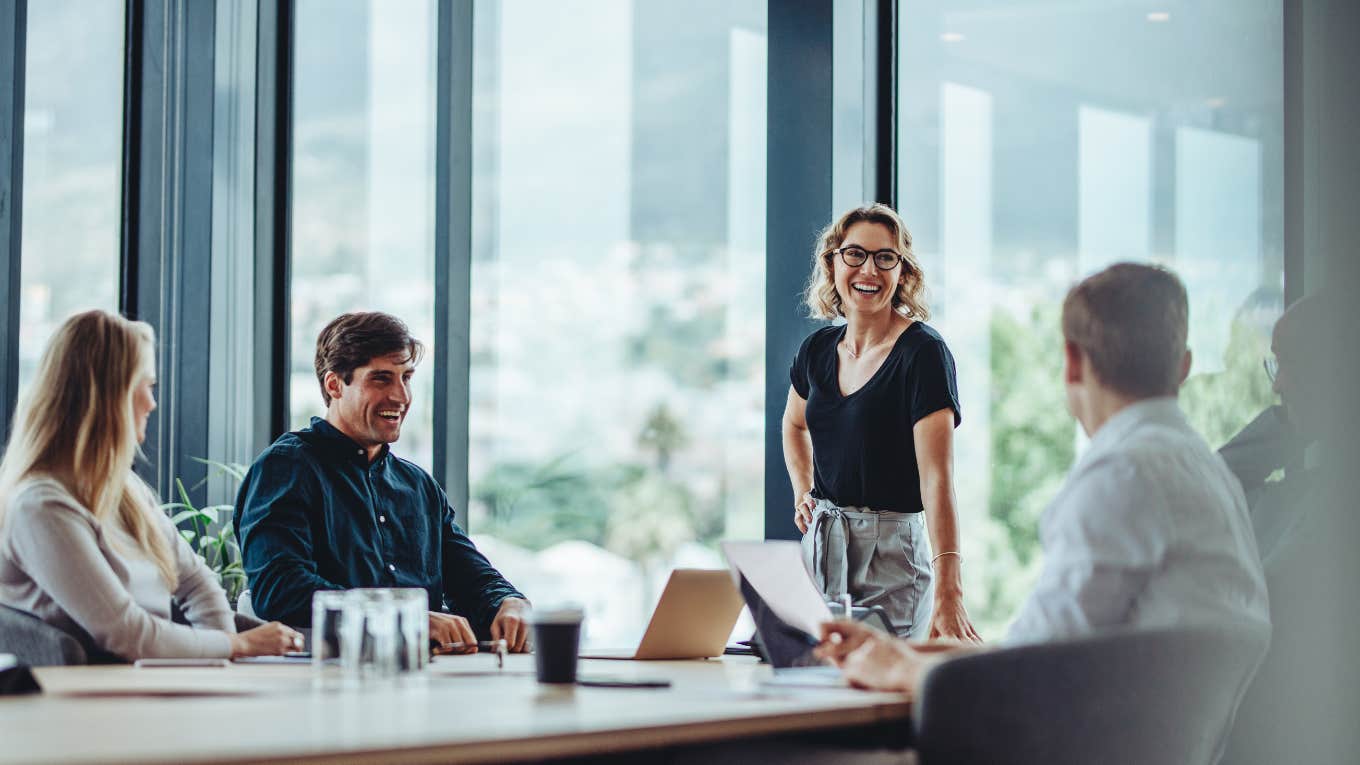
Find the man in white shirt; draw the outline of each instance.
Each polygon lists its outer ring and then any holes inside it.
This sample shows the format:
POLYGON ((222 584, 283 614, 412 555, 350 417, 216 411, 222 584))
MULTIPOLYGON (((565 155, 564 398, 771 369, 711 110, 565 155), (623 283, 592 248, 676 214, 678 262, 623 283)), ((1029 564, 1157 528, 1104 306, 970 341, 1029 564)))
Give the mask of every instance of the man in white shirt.
MULTIPOLYGON (((1040 521, 1044 563, 1037 585, 1012 624, 1006 643, 1038 642, 1085 635, 1113 628, 1154 628, 1181 625, 1240 625, 1248 629, 1270 630, 1265 583, 1240 483, 1181 415, 1175 396, 1190 369, 1191 357, 1186 345, 1188 306, 1184 286, 1171 271, 1146 265, 1116 264, 1080 283, 1070 291, 1063 305, 1066 392, 1069 409, 1092 440, 1040 521)), ((936 656, 853 623, 839 621, 824 625, 821 652, 839 664, 853 684, 880 689, 909 691, 936 656)))

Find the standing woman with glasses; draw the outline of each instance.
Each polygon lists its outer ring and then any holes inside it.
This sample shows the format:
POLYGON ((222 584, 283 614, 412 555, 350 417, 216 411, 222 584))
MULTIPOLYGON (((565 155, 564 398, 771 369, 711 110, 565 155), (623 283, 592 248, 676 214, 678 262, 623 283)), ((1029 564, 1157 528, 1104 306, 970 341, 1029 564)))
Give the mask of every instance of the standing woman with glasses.
POLYGON ((845 325, 823 327, 804 340, 791 366, 791 384, 782 426, 785 459, 795 498, 794 522, 803 534, 803 554, 825 596, 834 600, 848 592, 855 605, 883 606, 900 637, 979 640, 962 603, 961 556, 952 476, 953 430, 961 421, 953 358, 939 334, 926 324, 923 275, 912 249, 910 235, 897 213, 885 205, 875 204, 850 210, 821 233, 804 299, 813 315, 822 319, 845 318, 845 325))
POLYGON ((25 611, 73 635, 92 653, 128 660, 147 658, 225 658, 277 654, 304 647, 301 634, 275 621, 238 633, 223 588, 160 509, 153 491, 132 470, 155 400, 155 341, 151 326, 96 309, 71 317, 56 331, 41 357, 35 377, 19 399, 14 425, 0 467, 0 604, 25 611), (171 597, 177 599, 192 626, 171 622, 171 597))

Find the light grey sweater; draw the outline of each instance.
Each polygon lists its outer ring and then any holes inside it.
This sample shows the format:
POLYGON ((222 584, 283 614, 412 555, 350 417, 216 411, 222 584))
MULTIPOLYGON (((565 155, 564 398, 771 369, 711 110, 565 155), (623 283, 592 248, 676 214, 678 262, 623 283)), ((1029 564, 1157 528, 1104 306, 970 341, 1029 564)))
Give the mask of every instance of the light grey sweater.
POLYGON ((58 482, 49 478, 31 478, 20 483, 8 498, 0 533, 0 603, 32 613, 46 622, 67 631, 85 643, 127 659, 230 657, 230 634, 236 631, 225 593, 210 570, 191 549, 168 518, 158 513, 158 528, 171 548, 179 585, 171 593, 153 562, 139 552, 134 540, 117 520, 101 523, 58 482), (193 627, 172 623, 169 603, 174 595, 193 627))

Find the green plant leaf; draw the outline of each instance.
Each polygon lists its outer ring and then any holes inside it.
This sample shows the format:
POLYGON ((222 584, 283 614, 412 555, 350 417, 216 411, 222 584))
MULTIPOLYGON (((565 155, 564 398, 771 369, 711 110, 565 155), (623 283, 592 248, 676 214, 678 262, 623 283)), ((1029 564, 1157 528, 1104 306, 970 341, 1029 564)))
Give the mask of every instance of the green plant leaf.
POLYGON ((214 460, 195 457, 189 458, 199 463, 212 468, 220 474, 230 475, 238 483, 244 480, 248 467, 238 463, 225 463, 214 460))
POLYGON ((182 511, 171 516, 170 519, 177 526, 182 522, 198 515, 198 511, 190 509, 182 511))
POLYGON ((194 507, 182 481, 178 478, 175 478, 175 484, 182 502, 189 507, 194 507))
MULTIPOLYGON (((167 502, 160 506, 176 526, 187 523, 192 525, 192 529, 179 529, 180 534, 222 584, 233 603, 247 584, 248 579, 243 567, 232 521, 235 509, 233 504, 219 504, 195 507, 181 478, 175 478, 175 491, 179 501, 167 502)), ((209 467, 212 475, 220 474, 228 476, 239 484, 245 477, 249 466, 233 463, 225 463, 191 456, 194 461, 209 467)), ((194 492, 206 482, 206 478, 193 487, 194 492)))

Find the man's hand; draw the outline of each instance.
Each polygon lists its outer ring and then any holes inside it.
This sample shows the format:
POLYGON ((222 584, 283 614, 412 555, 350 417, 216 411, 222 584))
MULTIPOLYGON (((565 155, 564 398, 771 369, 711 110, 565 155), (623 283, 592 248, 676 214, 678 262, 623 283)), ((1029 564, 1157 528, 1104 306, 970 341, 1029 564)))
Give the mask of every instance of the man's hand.
POLYGON ((803 495, 800 501, 796 504, 794 521, 801 533, 806 534, 813 521, 813 514, 816 504, 816 500, 809 491, 803 495))
POLYGON ((884 635, 870 637, 840 662, 842 671, 853 686, 867 689, 908 693, 912 691, 927 662, 904 641, 884 635))
POLYGON ((846 677, 854 687, 885 691, 910 692, 925 662, 906 642, 858 622, 847 620, 838 620, 822 624, 822 641, 816 650, 817 656, 830 660, 841 668, 846 677))
POLYGON ((845 657, 875 635, 885 634, 861 622, 845 619, 839 619, 821 624, 821 642, 814 651, 817 656, 831 661, 839 666, 845 657))
POLYGON ((529 632, 528 619, 529 603, 521 598, 506 597, 502 602, 490 628, 490 635, 493 640, 504 639, 509 651, 519 653, 527 650, 529 632))
MULTIPOLYGON (((476 653, 477 639, 467 619, 460 616, 436 612, 429 612, 429 623, 430 639, 441 645, 452 643, 462 643, 464 647, 459 653, 476 653)), ((435 649, 435 653, 445 653, 449 651, 442 649, 435 649)))

